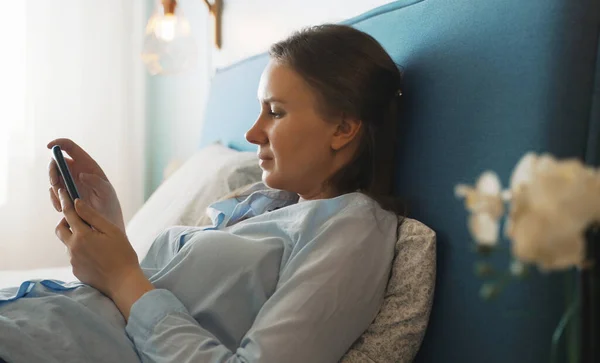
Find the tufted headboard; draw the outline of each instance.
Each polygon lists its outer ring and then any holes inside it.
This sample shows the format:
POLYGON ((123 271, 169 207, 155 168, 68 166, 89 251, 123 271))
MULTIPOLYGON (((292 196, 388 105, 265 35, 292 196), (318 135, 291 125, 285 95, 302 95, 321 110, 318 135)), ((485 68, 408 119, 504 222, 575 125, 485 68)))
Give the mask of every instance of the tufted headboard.
MULTIPOLYGON (((345 22, 371 34, 384 46, 405 72, 405 108, 401 119, 407 124, 402 131, 397 170, 397 193, 410 203, 410 217, 423 221, 438 234, 438 268, 435 299, 430 325, 416 362, 548 362, 552 332, 565 308, 564 276, 533 274, 527 282, 511 284, 499 298, 490 302, 483 301, 477 296, 482 282, 472 273, 475 260, 466 226, 466 216, 462 205, 453 195, 454 184, 471 181, 487 168, 499 171, 504 185, 520 156, 527 151, 550 152, 559 157, 575 156, 595 165, 600 164, 600 61, 599 50, 600 0, 402 0, 385 5, 345 22)), ((217 71, 212 83, 201 141, 202 146, 218 139, 236 149, 255 150, 244 138, 244 133, 252 124, 259 111, 256 93, 259 77, 268 60, 265 53, 217 71)), ((508 264, 508 257, 497 256, 494 262, 502 268, 508 264)))

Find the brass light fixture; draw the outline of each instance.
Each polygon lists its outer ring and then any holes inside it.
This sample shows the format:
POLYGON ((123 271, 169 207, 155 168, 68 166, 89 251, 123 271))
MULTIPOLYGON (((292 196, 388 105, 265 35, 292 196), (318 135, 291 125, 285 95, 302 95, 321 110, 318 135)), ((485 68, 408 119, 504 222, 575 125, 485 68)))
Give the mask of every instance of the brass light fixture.
MULTIPOLYGON (((146 27, 144 43, 142 54, 142 60, 151 74, 171 74, 183 72, 196 64, 198 51, 196 42, 192 35, 189 22, 183 14, 177 0, 158 0, 156 8, 146 27)), ((208 7, 209 13, 213 16, 215 25, 214 36, 214 41, 217 48, 221 48, 221 16, 223 4, 223 0, 215 0, 211 3, 207 0, 203 1, 208 7)))
POLYGON ((203 0, 208 7, 209 12, 213 17, 215 27, 214 30, 214 39, 215 45, 219 50, 221 47, 221 22, 222 16, 223 0, 213 0, 212 4, 207 0, 203 0))

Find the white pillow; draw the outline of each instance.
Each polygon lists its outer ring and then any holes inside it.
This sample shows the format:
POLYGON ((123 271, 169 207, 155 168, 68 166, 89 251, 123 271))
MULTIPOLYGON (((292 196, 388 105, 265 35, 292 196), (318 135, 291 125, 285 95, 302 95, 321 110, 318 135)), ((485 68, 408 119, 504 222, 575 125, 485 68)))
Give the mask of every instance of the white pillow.
POLYGON ((228 193, 243 186, 260 181, 261 174, 256 153, 252 152, 239 152, 219 144, 212 144, 198 151, 188 159, 185 163, 163 182, 128 223, 126 229, 128 237, 140 260, 145 256, 156 236, 165 228, 176 225, 204 225, 210 223, 210 219, 205 218, 206 207, 228 193))

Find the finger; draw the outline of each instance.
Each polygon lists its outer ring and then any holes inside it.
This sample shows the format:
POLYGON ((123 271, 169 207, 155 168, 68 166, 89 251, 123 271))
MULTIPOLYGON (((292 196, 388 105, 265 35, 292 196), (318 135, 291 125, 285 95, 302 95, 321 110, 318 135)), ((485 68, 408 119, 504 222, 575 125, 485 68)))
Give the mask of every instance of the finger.
POLYGON ((61 205, 59 200, 56 196, 54 192, 52 187, 50 187, 49 190, 51 201, 55 209, 59 212, 63 211, 62 210, 61 205))
MULTIPOLYGON (((60 173, 56 161, 52 158, 49 164, 49 173, 50 183, 52 187, 52 191, 56 200, 60 200, 58 193, 58 189, 65 188, 65 184, 61 174, 60 173)), ((65 160, 69 166, 70 169, 73 170, 73 162, 70 158, 65 158, 65 160)), ((56 209, 59 210, 61 209, 56 209)))
POLYGON ((55 233, 58 238, 68 247, 70 244, 69 242, 72 236, 72 232, 69 227, 69 225, 65 218, 62 218, 60 222, 57 225, 55 229, 55 233))
MULTIPOLYGON (((58 189, 62 188, 66 188, 65 183, 54 159, 50 159, 49 168, 50 182, 52 186, 52 190, 56 200, 60 200, 58 193, 58 189)), ((68 166, 71 172, 77 169, 74 166, 74 162, 72 159, 65 157, 64 159, 68 166)), ((80 195, 81 197, 86 198, 87 196, 87 189, 79 189, 80 195)), ((79 188, 79 181, 74 179, 75 185, 79 188)), ((75 177, 75 175, 72 176, 75 177)))
POLYGON ((87 203, 79 198, 75 202, 75 208, 78 214, 81 218, 95 229, 102 233, 111 235, 111 234, 115 233, 115 229, 121 230, 105 218, 87 203))
POLYGON ((90 155, 86 152, 77 144, 70 139, 66 138, 61 138, 50 141, 47 145, 47 148, 50 149, 58 144, 63 152, 64 151, 71 157, 76 160, 80 159, 81 160, 88 159, 93 160, 90 155))
POLYGON ((73 232, 83 232, 90 229, 81 218, 77 213, 73 205, 67 192, 63 187, 59 191, 60 200, 63 213, 67 222, 70 226, 73 232))
POLYGON ((79 165, 85 165, 83 164, 91 165, 98 169, 98 172, 102 174, 102 176, 106 178, 106 177, 98 165, 92 157, 82 148, 77 144, 71 140, 67 138, 61 138, 50 141, 47 145, 48 149, 51 149, 54 145, 59 145, 63 151, 65 151, 73 160, 77 161, 79 165))
POLYGON ((62 179, 59 172, 57 165, 54 159, 51 159, 48 168, 50 183, 53 188, 56 197, 58 197, 58 188, 63 187, 62 179))

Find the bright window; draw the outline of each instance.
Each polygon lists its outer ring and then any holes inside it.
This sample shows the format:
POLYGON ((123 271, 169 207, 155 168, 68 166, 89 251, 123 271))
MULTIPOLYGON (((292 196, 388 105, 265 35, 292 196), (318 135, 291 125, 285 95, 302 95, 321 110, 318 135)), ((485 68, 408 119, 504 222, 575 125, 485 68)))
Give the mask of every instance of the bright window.
POLYGON ((8 196, 9 156, 9 142, 13 130, 25 122, 25 95, 27 80, 26 66, 27 68, 26 46, 27 42, 26 1, 12 1, 11 6, 10 16, 3 16, 0 22, 0 44, 2 44, 2 51, 0 55, 0 98, 2 106, 0 110, 0 206, 6 203, 8 196))
POLYGON ((0 96, 2 107, 0 111, 0 205, 5 204, 8 196, 9 158, 9 140, 13 130, 25 121, 25 95, 27 79, 26 72, 26 1, 11 2, 10 16, 3 16, 0 22, 0 44, 2 44, 2 51, 0 55, 0 96))

